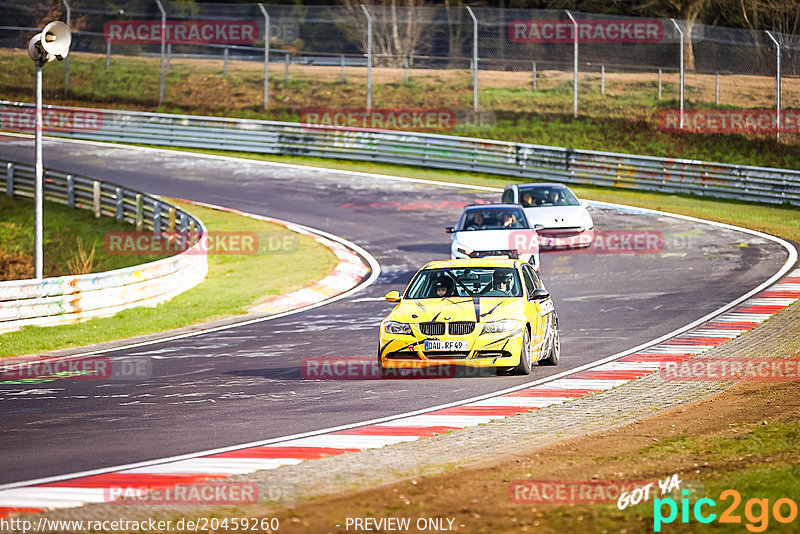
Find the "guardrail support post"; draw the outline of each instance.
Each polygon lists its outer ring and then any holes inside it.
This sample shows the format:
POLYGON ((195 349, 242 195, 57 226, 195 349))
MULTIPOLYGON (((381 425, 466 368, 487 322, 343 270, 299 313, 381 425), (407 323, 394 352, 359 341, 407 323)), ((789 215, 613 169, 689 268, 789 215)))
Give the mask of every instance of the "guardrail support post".
POLYGON ((117 187, 115 190, 115 212, 116 220, 122 222, 124 219, 124 199, 123 192, 122 188, 117 187))
POLYGON ((268 77, 269 71, 269 53, 270 31, 270 25, 269 16, 262 3, 257 3, 264 17, 265 21, 264 62, 264 109, 268 109, 269 95, 269 81, 268 77))
POLYGON ((165 60, 166 38, 166 14, 160 0, 155 0, 159 10, 160 10, 162 16, 161 25, 161 42, 160 65, 160 82, 159 101, 159 105, 163 103, 165 76, 165 60))
POLYGON ((137 231, 142 231, 143 225, 143 198, 142 194, 136 194, 136 208, 135 223, 135 227, 137 231))
POLYGON ((74 176, 70 174, 67 177, 67 204, 69 208, 75 208, 75 197, 74 180, 74 176))
POLYGON ((155 201, 153 207, 154 212, 153 217, 153 233, 161 233, 161 224, 162 216, 161 211, 162 205, 160 201, 155 201))
POLYGON ((96 180, 93 183, 93 209, 95 218, 100 218, 101 214, 101 183, 96 180))
POLYGON ((473 97, 473 111, 478 112, 478 74, 479 70, 478 49, 478 22, 470 6, 466 6, 466 7, 473 21, 473 97))
POLYGON ((175 233, 176 221, 176 211, 174 207, 170 207, 172 208, 169 208, 169 215, 168 230, 170 234, 174 234, 175 233))
POLYGON ((373 61, 372 52, 372 18, 364 4, 360 5, 367 19, 367 107, 367 111, 371 110, 372 100, 372 59, 373 61))
POLYGON ((684 86, 685 78, 684 55, 684 33, 678 24, 675 19, 670 19, 675 28, 679 34, 680 38, 680 91, 680 110, 679 115, 680 129, 683 129, 684 125, 684 86))
POLYGON ((14 194, 13 195, 14 187, 14 163, 7 163, 6 186, 6 195, 13 198, 14 194))
POLYGON ((579 40, 579 31, 577 22, 569 10, 566 10, 566 13, 573 25, 573 115, 576 119, 578 115, 578 102, 579 74, 578 70, 579 66, 578 62, 579 52, 578 48, 579 40))

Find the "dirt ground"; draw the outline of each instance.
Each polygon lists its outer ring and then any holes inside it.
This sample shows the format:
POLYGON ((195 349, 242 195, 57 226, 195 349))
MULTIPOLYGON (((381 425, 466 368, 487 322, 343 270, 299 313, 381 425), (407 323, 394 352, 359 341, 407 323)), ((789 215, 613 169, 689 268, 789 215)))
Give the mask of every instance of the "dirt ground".
MULTIPOLYGON (((713 460, 679 453, 653 454, 648 448, 667 438, 687 435, 701 439, 744 436, 761 424, 800 421, 800 407, 797 382, 769 383, 739 382, 724 393, 695 403, 666 411, 633 424, 562 442, 556 447, 517 454, 443 475, 410 480, 357 493, 343 494, 302 503, 292 508, 278 510, 272 515, 280 519, 280 533, 356 532, 354 523, 347 528, 347 518, 410 517, 412 528, 406 532, 435 532, 429 522, 424 530, 413 527, 419 518, 444 518, 443 526, 448 527, 448 518, 453 520, 452 530, 463 532, 529 532, 556 533, 579 527, 585 532, 652 532, 652 519, 643 518, 629 509, 623 519, 606 525, 606 516, 593 516, 590 505, 578 506, 512 502, 510 488, 512 481, 661 481, 676 473, 683 482, 701 483, 708 474, 716 476, 748 468, 753 460, 747 456, 713 460)), ((790 454, 773 454, 766 462, 800 463, 795 451, 790 454)), ((486 456, 495 456, 503 450, 497 450, 486 456)))

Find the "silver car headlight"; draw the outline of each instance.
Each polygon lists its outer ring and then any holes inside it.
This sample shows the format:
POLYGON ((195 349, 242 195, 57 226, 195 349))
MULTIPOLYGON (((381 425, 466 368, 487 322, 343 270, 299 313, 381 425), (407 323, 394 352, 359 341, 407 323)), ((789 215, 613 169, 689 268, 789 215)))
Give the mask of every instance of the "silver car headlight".
POLYGON ((490 322, 485 324, 482 332, 486 334, 490 333, 494 333, 509 332, 514 330, 519 327, 520 322, 516 320, 512 319, 506 319, 498 321, 490 322))
POLYGON ((389 321, 384 324, 384 332, 391 334, 400 334, 411 335, 412 333, 411 328, 409 324, 401 323, 393 321, 389 321))

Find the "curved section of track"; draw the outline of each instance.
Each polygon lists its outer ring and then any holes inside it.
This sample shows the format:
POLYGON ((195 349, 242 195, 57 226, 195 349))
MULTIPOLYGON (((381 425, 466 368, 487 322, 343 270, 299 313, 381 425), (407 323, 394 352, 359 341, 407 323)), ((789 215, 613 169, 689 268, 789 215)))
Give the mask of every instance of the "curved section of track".
MULTIPOLYGON (((138 383, 67 381, 38 385, 1 385, 0 394, 5 421, 0 448, 5 463, 0 484, 143 461, 323 429, 428 408, 495 392, 600 360, 676 330, 735 300, 768 279, 785 263, 789 253, 774 241, 731 229, 665 215, 596 207, 593 215, 599 229, 636 229, 662 232, 666 248, 659 254, 544 254, 542 272, 559 310, 563 343, 562 364, 557 368, 535 367, 533 377, 466 378, 420 381, 343 381, 303 380, 300 369, 304 358, 324 356, 374 356, 377 326, 390 307, 382 298, 387 290, 400 289, 423 262, 449 254, 444 227, 453 224, 465 203, 497 200, 498 192, 241 160, 197 156, 176 152, 48 140, 45 145, 46 165, 91 175, 111 175, 115 181, 158 194, 189 198, 289 220, 328 231, 354 241, 372 253, 382 265, 382 275, 375 284, 359 294, 319 308, 270 321, 109 353, 109 357, 134 357, 152 360, 153 377, 138 383)), ((32 141, 5 137, 0 154, 18 159, 32 157, 32 141)))

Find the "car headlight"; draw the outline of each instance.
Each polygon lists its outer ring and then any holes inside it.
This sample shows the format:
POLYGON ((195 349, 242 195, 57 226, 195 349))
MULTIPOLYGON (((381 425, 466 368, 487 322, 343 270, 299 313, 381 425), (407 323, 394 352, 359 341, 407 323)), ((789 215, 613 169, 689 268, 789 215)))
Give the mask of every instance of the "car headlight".
POLYGON ((490 322, 485 324, 483 329, 483 333, 494 333, 507 332, 515 330, 519 325, 519 321, 511 319, 499 320, 501 321, 490 322))
POLYGON ((393 321, 389 321, 384 324, 384 332, 391 334, 400 334, 411 335, 412 333, 411 328, 409 324, 401 323, 393 321))

